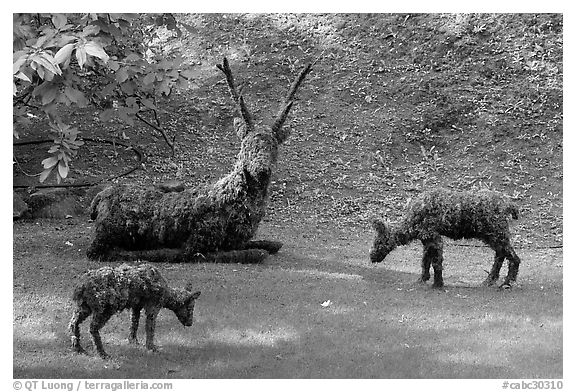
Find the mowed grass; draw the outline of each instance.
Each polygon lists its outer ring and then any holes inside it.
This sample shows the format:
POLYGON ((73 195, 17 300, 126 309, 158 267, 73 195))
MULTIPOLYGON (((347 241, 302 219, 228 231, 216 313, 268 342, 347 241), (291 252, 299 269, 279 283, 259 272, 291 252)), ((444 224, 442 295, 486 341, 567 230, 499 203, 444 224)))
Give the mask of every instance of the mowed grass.
MULTIPOLYGON (((86 260, 83 253, 88 240, 86 223, 79 221, 66 226, 45 221, 40 224, 21 222, 14 223, 14 378, 557 378, 562 377, 562 253, 550 250, 517 250, 523 262, 517 287, 507 291, 479 286, 494 257, 489 249, 446 245, 445 290, 439 290, 415 283, 419 273, 420 248, 417 244, 397 249, 384 264, 372 265, 366 260, 371 237, 370 232, 348 233, 322 229, 312 230, 281 229, 265 224, 261 228, 262 237, 285 240, 284 248, 261 265, 225 265, 203 264, 175 265, 157 264, 172 285, 183 286, 190 280, 202 294, 197 303, 194 326, 184 328, 169 309, 161 311, 158 322, 156 340, 162 351, 155 353, 128 344, 129 313, 125 312, 113 317, 101 332, 105 346, 112 359, 104 361, 95 355, 88 333, 89 320, 82 325, 82 341, 90 355, 78 355, 71 352, 67 328, 72 306, 70 299, 73 285, 81 272, 103 265, 86 260)), ((139 339, 144 342, 143 319, 139 339)))

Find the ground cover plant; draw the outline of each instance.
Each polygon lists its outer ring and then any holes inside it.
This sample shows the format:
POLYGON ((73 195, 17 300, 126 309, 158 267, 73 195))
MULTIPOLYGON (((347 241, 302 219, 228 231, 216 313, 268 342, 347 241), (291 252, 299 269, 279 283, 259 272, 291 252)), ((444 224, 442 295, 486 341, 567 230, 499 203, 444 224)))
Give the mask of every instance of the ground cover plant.
MULTIPOLYGON (((188 90, 175 90, 159 114, 169 135, 177 135, 173 156, 161 136, 115 121, 104 126, 90 107, 62 113, 66 123, 79 128, 83 137, 116 139, 141 150, 146 157, 141 163, 122 145, 86 143, 63 184, 77 184, 106 177, 136 163, 141 169, 114 181, 147 184, 176 180, 188 187, 216 181, 233 167, 239 147, 233 120, 234 106, 219 70, 214 67, 225 56, 246 86, 242 89, 256 119, 277 110, 286 87, 303 66, 319 57, 284 125, 290 132, 270 181, 268 207, 254 240, 276 238, 284 243, 281 250, 261 264, 157 264, 165 278, 177 288, 190 281, 203 293, 194 311, 195 324, 185 329, 169 311, 157 315, 159 353, 126 344, 130 323, 127 311, 111 318, 101 332, 112 360, 72 353, 67 327, 72 309, 71 286, 86 270, 104 266, 85 257, 94 225, 86 214, 61 220, 22 220, 14 222, 13 377, 180 378, 274 377, 487 378, 562 378, 563 309, 562 242, 562 65, 562 15, 453 14, 273 15, 176 15, 190 27, 182 36, 161 43, 179 50, 194 82, 188 90), (519 208, 519 220, 511 224, 511 241, 522 262, 516 285, 509 291, 480 285, 492 263, 493 251, 475 241, 444 242, 444 287, 441 291, 414 283, 420 275, 421 246, 416 243, 399 248, 387 257, 385 265, 372 265, 368 257, 373 235, 369 220, 376 215, 397 222, 408 199, 433 186, 474 191, 487 188, 508 194, 519 208)), ((33 192, 47 145, 14 146, 14 184, 23 195, 33 192)), ((32 118, 32 125, 18 129, 22 141, 50 128, 45 122, 32 118)))

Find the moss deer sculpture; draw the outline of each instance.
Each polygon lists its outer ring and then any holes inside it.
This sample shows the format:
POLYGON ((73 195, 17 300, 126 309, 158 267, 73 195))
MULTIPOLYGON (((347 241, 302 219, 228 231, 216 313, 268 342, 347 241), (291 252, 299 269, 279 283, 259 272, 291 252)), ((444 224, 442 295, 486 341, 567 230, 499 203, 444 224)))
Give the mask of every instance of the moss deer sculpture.
POLYGON ((461 192, 439 188, 426 191, 409 201, 400 222, 391 225, 376 218, 371 222, 376 234, 370 252, 370 259, 374 264, 383 261, 386 256, 398 246, 407 244, 415 240, 420 240, 423 245, 422 270, 420 282, 427 282, 430 278, 430 266, 434 271, 434 287, 442 287, 444 283, 442 274, 443 268, 443 236, 455 240, 464 239, 479 239, 493 249, 495 253, 493 265, 483 284, 489 286, 495 284, 498 279, 504 260, 508 259, 508 273, 500 287, 508 288, 516 281, 521 261, 513 248, 509 224, 510 218, 518 220, 519 208, 499 193, 487 191, 461 192))
POLYGON ((312 68, 312 64, 307 65, 294 80, 271 126, 256 128, 253 118, 243 97, 241 89, 237 89, 228 60, 224 58, 223 63, 216 65, 225 75, 230 94, 241 116, 233 120, 237 135, 241 140, 241 148, 232 171, 214 183, 187 189, 180 192, 166 192, 158 188, 129 185, 117 185, 109 187, 97 194, 91 204, 91 218, 96 221, 91 244, 87 250, 87 256, 91 259, 106 260, 128 260, 141 259, 153 262, 190 262, 199 261, 253 263, 261 262, 271 253, 276 253, 283 243, 275 241, 251 241, 265 213, 273 167, 277 161, 278 147, 289 137, 289 131, 282 128, 294 103, 295 94, 312 68))

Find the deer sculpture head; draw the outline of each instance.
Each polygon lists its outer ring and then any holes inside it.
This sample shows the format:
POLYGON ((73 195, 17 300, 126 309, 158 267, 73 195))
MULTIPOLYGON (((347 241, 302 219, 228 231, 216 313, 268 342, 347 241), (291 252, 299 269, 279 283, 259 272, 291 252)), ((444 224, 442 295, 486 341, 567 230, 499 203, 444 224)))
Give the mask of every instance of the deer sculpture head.
POLYGON ((300 85, 312 68, 312 64, 308 64, 299 74, 292 84, 277 113, 271 126, 256 128, 252 115, 249 110, 242 94, 242 89, 237 88, 227 59, 225 57, 222 64, 216 65, 225 75, 231 96, 236 104, 241 117, 234 118, 234 127, 237 135, 241 140, 241 148, 236 165, 242 166, 236 168, 243 170, 249 182, 255 181, 261 187, 267 187, 272 172, 272 168, 277 159, 278 146, 284 142, 289 135, 289 131, 284 130, 283 126, 294 102, 294 97, 300 85))

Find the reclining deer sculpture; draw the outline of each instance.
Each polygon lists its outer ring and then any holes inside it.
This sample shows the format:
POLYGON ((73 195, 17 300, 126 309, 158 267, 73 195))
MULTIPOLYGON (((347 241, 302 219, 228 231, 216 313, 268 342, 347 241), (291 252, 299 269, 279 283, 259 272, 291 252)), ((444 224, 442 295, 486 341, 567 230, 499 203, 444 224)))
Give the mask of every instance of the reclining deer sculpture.
POLYGON ((311 71, 312 63, 305 67, 293 82, 271 126, 256 129, 252 116, 244 100, 241 90, 237 89, 228 61, 225 57, 223 63, 216 65, 225 75, 230 93, 242 118, 234 118, 235 131, 241 140, 241 148, 232 171, 214 183, 186 189, 181 192, 164 192, 157 188, 150 188, 131 185, 115 185, 107 188, 96 195, 91 205, 91 218, 96 221, 92 241, 87 251, 89 259, 106 260, 128 260, 141 259, 153 262, 189 262, 200 261, 257 263, 279 250, 282 244, 274 241, 251 241, 265 213, 269 186, 274 165, 277 159, 279 145, 287 139, 290 132, 282 128, 293 105, 296 92, 306 76, 311 71))

